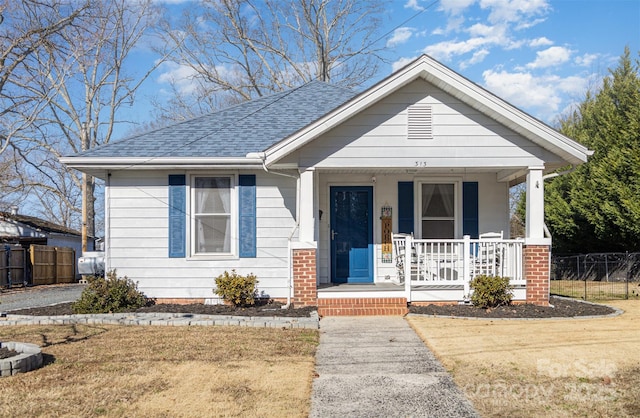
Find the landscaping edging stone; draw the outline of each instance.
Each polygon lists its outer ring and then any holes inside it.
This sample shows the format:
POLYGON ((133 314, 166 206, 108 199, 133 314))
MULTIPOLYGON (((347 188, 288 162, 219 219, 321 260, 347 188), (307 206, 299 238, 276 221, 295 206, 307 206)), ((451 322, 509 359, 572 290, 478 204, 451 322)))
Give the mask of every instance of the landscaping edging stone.
POLYGON ((314 311, 310 317, 263 317, 212 315, 188 314, 146 313, 96 314, 84 314, 53 316, 36 316, 7 314, 5 318, 0 318, 0 326, 23 325, 56 325, 79 324, 102 325, 125 325, 200 326, 230 326, 296 329, 300 328, 309 329, 319 329, 319 315, 314 311))
POLYGON ((0 377, 12 376, 20 373, 24 373, 42 367, 43 363, 41 348, 35 344, 16 342, 0 342, 0 348, 5 347, 9 349, 18 352, 19 354, 8 358, 0 359, 0 377))

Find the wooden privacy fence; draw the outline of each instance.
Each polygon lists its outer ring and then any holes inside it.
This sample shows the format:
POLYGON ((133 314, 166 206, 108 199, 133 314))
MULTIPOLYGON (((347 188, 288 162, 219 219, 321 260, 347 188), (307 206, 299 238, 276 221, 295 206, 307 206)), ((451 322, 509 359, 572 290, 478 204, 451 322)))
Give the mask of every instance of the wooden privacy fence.
POLYGON ((71 283, 75 281, 75 249, 62 247, 53 247, 42 245, 31 245, 28 251, 19 246, 0 245, 0 287, 7 287, 30 284, 37 285, 63 283, 71 283))
POLYGON ((9 287, 16 284, 23 285, 26 281, 27 276, 26 271, 26 256, 25 251, 22 247, 10 246, 8 245, 4 246, 0 245, 0 287, 9 287))
POLYGON ((30 245, 30 254, 32 281, 33 285, 64 283, 72 283, 75 279, 75 250, 71 248, 61 247, 53 247, 41 245, 30 245))

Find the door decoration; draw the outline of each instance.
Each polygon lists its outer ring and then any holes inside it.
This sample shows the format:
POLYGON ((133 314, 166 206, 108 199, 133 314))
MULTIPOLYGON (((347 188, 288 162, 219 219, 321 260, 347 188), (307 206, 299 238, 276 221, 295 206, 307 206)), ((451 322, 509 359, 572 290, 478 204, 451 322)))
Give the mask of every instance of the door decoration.
POLYGON ((386 203, 381 209, 381 217, 382 243, 382 263, 391 263, 392 261, 393 246, 392 241, 392 208, 386 203))

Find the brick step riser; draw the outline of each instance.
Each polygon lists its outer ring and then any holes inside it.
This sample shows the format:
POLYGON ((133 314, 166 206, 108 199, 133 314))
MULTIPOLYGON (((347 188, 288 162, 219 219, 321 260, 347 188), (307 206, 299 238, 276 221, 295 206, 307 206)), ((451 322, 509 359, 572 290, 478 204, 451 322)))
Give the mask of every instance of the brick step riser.
POLYGON ((406 315, 408 311, 406 299, 402 298, 386 298, 382 299, 318 299, 318 312, 320 316, 374 316, 378 315, 391 316, 401 316, 406 315))

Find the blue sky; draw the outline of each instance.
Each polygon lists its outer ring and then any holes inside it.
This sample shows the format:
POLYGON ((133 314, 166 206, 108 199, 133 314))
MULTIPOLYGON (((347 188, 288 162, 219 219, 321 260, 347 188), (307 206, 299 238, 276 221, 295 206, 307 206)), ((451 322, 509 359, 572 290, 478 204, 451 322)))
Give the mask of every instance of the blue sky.
MULTIPOLYGON (((377 46, 384 47, 390 63, 382 66, 377 78, 372 80, 372 84, 421 54, 426 53, 478 84, 534 116, 553 125, 557 118, 583 99, 586 91, 596 86, 608 69, 615 66, 625 46, 629 46, 634 59, 638 58, 640 47, 640 0, 396 0, 385 3, 388 13, 380 32, 382 36, 377 46)), ((161 95, 167 88, 166 80, 184 73, 185 69, 163 64, 144 86, 136 106, 136 116, 141 122, 151 117, 145 100, 153 93, 161 95)), ((169 8, 188 7, 189 1, 166 0, 169 8)))

